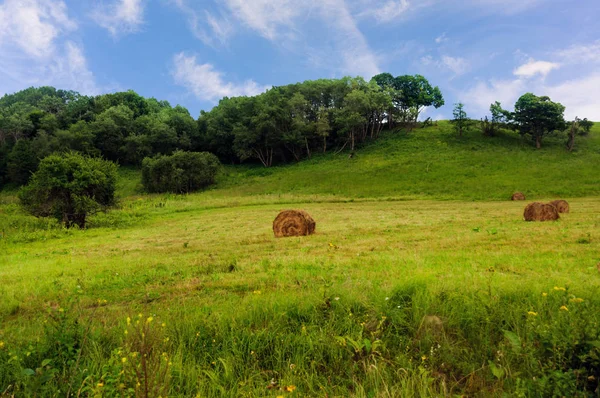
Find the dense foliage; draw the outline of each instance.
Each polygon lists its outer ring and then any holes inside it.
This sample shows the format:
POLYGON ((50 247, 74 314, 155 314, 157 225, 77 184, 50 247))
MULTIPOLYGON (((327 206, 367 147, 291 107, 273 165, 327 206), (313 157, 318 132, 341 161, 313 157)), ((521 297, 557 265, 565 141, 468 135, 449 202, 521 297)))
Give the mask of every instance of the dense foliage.
POLYGON ((205 137, 204 147, 225 160, 240 161, 250 158, 258 159, 264 166, 271 166, 274 161, 299 160, 316 151, 325 152, 332 148, 339 150, 346 147, 353 151, 356 145, 369 139, 376 139, 384 127, 390 126, 392 120, 400 119, 404 122, 414 122, 424 106, 440 107, 444 104, 441 93, 437 87, 433 88, 423 76, 401 76, 394 79, 389 73, 376 76, 369 82, 361 78, 323 79, 274 88, 259 96, 251 97, 224 98, 211 112, 202 112, 199 121, 201 136, 205 137))
POLYGON ((170 155, 162 155, 152 158, 144 158, 142 165, 142 183, 147 192, 162 192, 185 193, 192 192, 203 188, 213 183, 220 166, 220 162, 216 156, 207 152, 193 152, 177 151, 170 155))
POLYGON ((85 227, 87 215, 103 210, 115 204, 115 194, 117 175, 117 166, 112 162, 96 158, 92 158, 75 153, 68 153, 60 155, 51 155, 41 161, 38 171, 34 173, 28 185, 19 192, 19 197, 24 208, 31 214, 37 217, 54 217, 68 227, 76 225, 81 228, 85 227))
POLYGON ((168 102, 144 98, 132 91, 89 97, 72 91, 58 90, 52 87, 31 88, 0 98, 0 185, 7 183, 23 185, 37 168, 40 160, 54 152, 75 151, 92 156, 99 156, 125 165, 140 165, 145 157, 171 154, 175 151, 212 151, 223 161, 239 163, 253 158, 268 167, 275 162, 297 161, 315 151, 347 148, 353 150, 356 144, 379 136, 380 131, 393 120, 413 121, 424 106, 442 106, 443 99, 438 88, 434 88, 421 76, 392 78, 392 86, 378 78, 368 82, 361 78, 323 79, 273 88, 266 93, 253 97, 224 98, 212 111, 202 113, 197 121, 181 106, 172 107, 168 102))

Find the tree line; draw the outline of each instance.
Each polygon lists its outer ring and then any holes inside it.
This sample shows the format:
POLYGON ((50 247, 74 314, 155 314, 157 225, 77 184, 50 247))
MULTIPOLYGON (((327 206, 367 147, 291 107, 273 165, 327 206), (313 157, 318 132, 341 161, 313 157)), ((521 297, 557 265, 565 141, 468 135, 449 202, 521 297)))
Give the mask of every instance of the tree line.
MULTIPOLYGON (((532 93, 525 93, 515 103, 513 112, 503 109, 500 102, 496 101, 489 107, 491 118, 486 117, 480 121, 481 132, 486 136, 493 137, 500 129, 504 128, 519 132, 522 136, 531 138, 537 149, 541 149, 543 137, 558 132, 566 132, 568 137, 567 146, 568 151, 573 151, 575 135, 588 135, 594 123, 586 118, 582 119, 576 117, 574 121, 569 122, 564 119, 565 106, 557 102, 553 102, 548 96, 537 96, 532 93)), ((458 103, 454 105, 452 124, 461 137, 464 131, 474 124, 473 120, 469 119, 463 103, 458 103)))
POLYGON ((92 157, 102 157, 122 165, 141 165, 144 158, 171 154, 177 150, 215 153, 223 162, 236 163, 252 160, 269 166, 310 157, 312 153, 346 149, 354 150, 357 144, 378 137, 382 129, 398 123, 414 122, 422 108, 428 106, 441 107, 444 103, 441 92, 420 75, 393 77, 386 73, 377 76, 368 82, 361 78, 324 79, 277 87, 255 97, 224 98, 210 111, 201 113, 196 121, 182 105, 173 107, 166 101, 143 97, 132 91, 86 97, 76 92, 47 87, 31 88, 0 98, 0 186, 7 183, 22 185, 26 183, 42 159, 56 152, 74 151, 92 157))

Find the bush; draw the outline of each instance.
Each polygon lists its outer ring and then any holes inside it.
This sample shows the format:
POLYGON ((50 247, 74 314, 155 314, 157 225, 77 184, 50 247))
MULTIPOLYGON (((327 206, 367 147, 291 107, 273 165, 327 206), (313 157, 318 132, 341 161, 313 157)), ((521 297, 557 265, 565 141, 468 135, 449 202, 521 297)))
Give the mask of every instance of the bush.
POLYGON ((152 158, 144 158, 142 165, 142 182, 145 189, 149 192, 162 192, 185 193, 195 191, 201 189, 214 183, 216 175, 220 167, 220 162, 216 156, 207 152, 193 152, 177 151, 169 156, 160 156, 152 158))
POLYGON ((97 158, 93 158, 74 153, 50 155, 41 161, 37 172, 33 174, 28 185, 19 192, 19 198, 24 209, 36 217, 54 217, 68 228, 76 224, 81 228, 85 227, 87 215, 104 210, 115 204, 115 192, 117 177, 117 167, 114 163, 97 158))

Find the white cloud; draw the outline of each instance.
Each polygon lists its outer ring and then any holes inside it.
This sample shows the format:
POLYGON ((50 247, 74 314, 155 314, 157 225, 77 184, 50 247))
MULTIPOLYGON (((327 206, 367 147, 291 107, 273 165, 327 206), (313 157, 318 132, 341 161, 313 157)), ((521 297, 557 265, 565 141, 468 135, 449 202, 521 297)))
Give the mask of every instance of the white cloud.
POLYGON ((377 60, 370 48, 366 39, 359 29, 344 0, 322 0, 320 4, 322 15, 326 22, 332 29, 332 35, 334 42, 336 54, 329 54, 330 59, 341 59, 340 68, 342 72, 349 74, 357 74, 369 79, 380 72, 377 60))
POLYGON ((136 32, 144 21, 144 14, 145 0, 116 0, 108 6, 99 6, 92 12, 91 17, 97 24, 106 29, 115 37, 124 34, 136 32))
POLYGON ((451 71, 457 76, 461 75, 467 72, 470 68, 469 62, 465 59, 460 57, 442 56, 442 64, 451 71))
POLYGON ((560 68, 561 64, 551 62, 543 61, 536 61, 531 57, 528 62, 515 69, 513 73, 517 76, 522 77, 528 78, 533 77, 537 75, 541 75, 542 77, 546 77, 552 70, 560 68))
POLYGON ((421 57, 420 60, 423 65, 427 66, 435 64, 435 61, 434 61, 432 56, 428 55, 421 57))
POLYGON ((580 44, 574 45, 566 49, 558 51, 555 55, 561 58, 563 62, 571 64, 574 63, 600 63, 600 40, 595 42, 587 44, 580 44))
POLYGON ((207 45, 215 47, 217 42, 222 45, 226 45, 231 36, 235 33, 235 29, 229 18, 223 13, 218 17, 207 11, 199 11, 189 5, 186 0, 174 0, 174 4, 187 16, 190 28, 195 37, 199 39, 207 45))
POLYGON ((446 36, 446 35, 445 31, 444 33, 436 38, 435 41, 438 44, 442 44, 440 43, 447 42, 449 40, 446 36))
POLYGON ((270 40, 276 40, 280 34, 279 29, 293 26, 294 19, 302 14, 305 10, 306 4, 291 0, 255 0, 251 1, 243 0, 224 0, 232 14, 250 28, 257 31, 264 37, 270 40))
POLYGON ((207 63, 203 64, 199 64, 195 56, 189 56, 182 52, 174 56, 172 74, 176 84, 180 85, 189 89, 198 99, 209 101, 215 101, 223 97, 244 96, 250 96, 259 94, 267 90, 271 86, 261 86, 251 79, 239 84, 224 81, 224 74, 214 69, 213 65, 207 63))
POLYGON ((595 94, 600 92, 600 73, 596 72, 592 74, 584 77, 563 82, 557 85, 546 86, 542 89, 543 94, 548 96, 554 101, 562 103, 566 107, 565 114, 566 120, 573 120, 576 116, 596 121, 600 121, 600 98, 595 94))
POLYGON ((4 4, 0 4, 0 46, 3 50, 3 58, 8 48, 24 53, 32 58, 48 58, 54 53, 54 40, 62 33, 76 29, 77 25, 67 16, 67 7, 63 1, 49 0, 6 0, 4 4))
POLYGON ((6 0, 0 7, 0 68, 0 91, 5 93, 17 91, 30 86, 51 85, 60 88, 77 90, 85 94, 94 94, 98 92, 94 77, 88 66, 82 47, 71 41, 65 40, 64 36, 77 29, 77 25, 68 15, 68 9, 64 2, 59 0, 6 0))
MULTIPOLYGON (((299 2, 294 0, 255 0, 251 2, 244 0, 224 0, 229 14, 241 22, 244 26, 255 31, 261 36, 290 51, 302 51, 308 55, 306 59, 314 64, 326 64, 319 59, 327 57, 327 63, 331 64, 331 58, 342 60, 332 66, 339 72, 347 74, 357 74, 369 78, 379 73, 378 60, 371 50, 366 39, 358 27, 346 1, 342 0, 328 0, 299 2), (309 38, 313 38, 313 32, 309 30, 304 30, 298 25, 316 18, 321 19, 320 24, 321 28, 326 30, 326 35, 317 38, 320 44, 318 50, 303 43, 309 38), (327 54, 323 56, 319 55, 328 44, 327 54)), ((221 20, 207 18, 205 22, 217 36, 221 31, 223 37, 229 37, 232 30, 228 27, 222 28, 221 20)), ((176 0, 176 4, 180 5, 185 0, 176 0)))
POLYGON ((496 101, 500 101, 505 109, 511 109, 514 104, 519 97, 524 94, 527 86, 526 81, 519 79, 513 80, 491 80, 488 82, 479 82, 465 92, 460 95, 458 99, 464 103, 468 113, 472 113, 478 117, 488 114, 490 105, 496 101))
POLYGON ((411 5, 408 0, 388 0, 383 3, 379 2, 376 4, 370 4, 366 6, 367 11, 363 11, 358 15, 372 17, 378 21, 384 23, 393 21, 408 11, 411 5))

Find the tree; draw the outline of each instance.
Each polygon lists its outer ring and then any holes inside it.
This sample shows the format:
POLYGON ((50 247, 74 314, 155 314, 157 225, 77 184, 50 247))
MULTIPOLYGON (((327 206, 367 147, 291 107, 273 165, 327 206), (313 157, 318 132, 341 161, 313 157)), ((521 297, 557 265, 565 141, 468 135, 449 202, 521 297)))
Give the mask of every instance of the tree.
POLYGON ((453 112, 453 118, 452 122, 456 131, 459 133, 459 136, 462 136, 463 130, 467 128, 468 122, 467 114, 464 110, 464 104, 460 103, 456 103, 453 112))
POLYGON ((530 135, 535 142, 536 148, 541 148, 542 140, 544 136, 553 131, 560 129, 564 126, 564 112, 565 108, 562 104, 553 102, 546 96, 539 97, 531 93, 526 93, 517 100, 515 107, 514 119, 517 124, 522 135, 530 135))
POLYGON ((589 134, 590 131, 594 124, 594 122, 590 121, 587 118, 583 118, 585 119, 579 121, 579 125, 581 128, 580 134, 582 135, 586 135, 589 134))
POLYGON ((210 153, 206 152, 191 152, 177 151, 169 156, 160 156, 153 158, 145 158, 142 164, 142 183, 145 189, 149 192, 162 192, 185 193, 192 192, 201 189, 214 183, 217 173, 221 166, 217 157, 210 153))
POLYGON ((394 87, 396 91, 396 96, 393 100, 404 122, 416 122, 420 113, 425 107, 434 106, 436 109, 444 105, 444 100, 439 87, 432 87, 426 78, 420 75, 405 75, 394 78, 394 87))
POLYGON ((25 185, 28 181, 32 174, 37 169, 39 162, 39 160, 32 148, 32 142, 29 140, 19 140, 14 146, 7 159, 7 174, 10 182, 12 182, 18 185, 25 185))
POLYGON ((104 211, 115 204, 115 193, 117 177, 117 167, 114 163, 97 158, 93 158, 70 152, 72 153, 50 155, 41 161, 37 171, 33 174, 28 185, 21 189, 19 196, 22 205, 26 211, 37 217, 53 217, 60 221, 68 228, 76 225, 81 228, 85 227, 88 216, 99 211, 104 211))
POLYGON ((491 126, 488 131, 486 135, 493 136, 499 129, 503 125, 511 121, 512 117, 511 111, 504 110, 501 106, 501 102, 496 101, 490 105, 491 121, 491 126))

